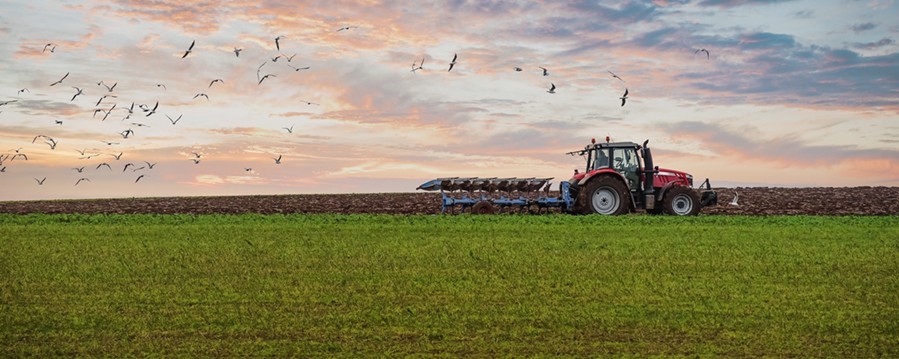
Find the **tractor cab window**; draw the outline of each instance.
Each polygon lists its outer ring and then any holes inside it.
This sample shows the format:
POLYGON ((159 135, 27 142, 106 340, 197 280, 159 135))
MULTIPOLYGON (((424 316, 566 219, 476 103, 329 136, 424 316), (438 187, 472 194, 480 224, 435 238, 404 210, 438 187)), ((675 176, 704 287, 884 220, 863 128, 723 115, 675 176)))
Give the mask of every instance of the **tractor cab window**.
POLYGON ((610 165, 609 156, 610 148, 598 148, 595 152, 594 156, 594 160, 590 169, 608 168, 610 165))
POLYGON ((639 169, 639 160, 637 156, 635 148, 620 148, 615 150, 614 154, 613 169, 624 176, 628 183, 628 187, 632 189, 638 188, 639 183, 638 182, 639 177, 638 173, 639 169))

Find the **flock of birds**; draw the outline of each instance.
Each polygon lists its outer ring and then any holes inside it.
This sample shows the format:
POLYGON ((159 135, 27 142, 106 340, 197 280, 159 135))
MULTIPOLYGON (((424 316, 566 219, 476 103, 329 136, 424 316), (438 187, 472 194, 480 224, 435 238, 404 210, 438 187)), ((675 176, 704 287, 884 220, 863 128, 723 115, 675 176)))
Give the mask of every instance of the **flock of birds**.
MULTIPOLYGON (((160 104, 157 100, 153 105, 132 103, 127 107, 118 107, 118 102, 101 108, 105 100, 117 98, 116 89, 118 82, 110 84, 100 81, 95 84, 102 87, 100 97, 94 104, 93 119, 102 114, 100 121, 106 121, 116 110, 121 116, 121 122, 141 115, 145 120, 158 113, 160 104)), ((293 60, 296 55, 287 56, 281 52, 282 42, 287 37, 278 35, 274 40, 277 55, 264 62, 256 69, 257 85, 261 85, 267 80, 278 76, 273 73, 262 73, 265 66, 283 59, 286 66, 295 71, 309 70, 311 66, 293 66, 293 60)), ((0 173, 7 173, 7 167, 16 162, 27 161, 28 157, 21 147, 0 154, 0 173)), ((133 182, 138 184, 147 174, 136 172, 153 170, 156 164, 148 161, 141 161, 136 164, 132 162, 124 163, 121 173, 131 170, 136 176, 133 182)), ((37 134, 30 143, 35 144, 40 140, 52 150, 56 150, 59 140, 44 134, 37 134)), ((79 174, 83 174, 86 167, 92 167, 96 172, 104 167, 111 172, 114 167, 106 161, 95 165, 71 167, 79 174)), ((79 160, 87 160, 100 156, 102 151, 82 149, 77 151, 80 155, 79 160)), ((73 102, 81 96, 86 96, 84 87, 70 86, 75 91, 68 102, 73 102)), ((411 72, 415 73, 424 69, 425 56, 420 61, 416 58, 412 63, 411 72)), ((459 65, 459 56, 456 52, 446 66, 449 73, 459 65)), ((195 50, 196 41, 194 39, 179 58, 187 59, 195 50)), ((130 127, 118 133, 122 140, 127 140, 136 133, 130 127)), ((71 73, 67 72, 57 80, 49 84, 49 87, 61 86, 71 73)), ((40 53, 56 53, 57 44, 47 43, 40 53)), ((192 152, 189 160, 196 164, 200 164, 202 153, 192 152)), ((175 117, 164 115, 173 126, 182 120, 183 114, 175 117)), ((624 93, 620 97, 621 107, 625 106, 630 91, 625 87, 624 93)), ((224 79, 216 78, 208 83, 207 90, 217 84, 225 84, 224 79)), ((193 101, 201 97, 209 101, 209 95, 203 92, 198 92, 193 97, 193 101)), ((20 101, 15 99, 0 101, 0 108, 20 101)), ((91 182, 90 177, 80 177, 74 183, 75 187, 84 182, 91 182)), ((272 159, 277 166, 282 163, 283 155, 278 154, 272 159)), ((557 87, 552 81, 546 93, 555 94, 557 87)), ((107 146, 118 146, 122 142, 101 140, 107 146)), ((548 68, 539 66, 542 76, 551 76, 548 68)), ((624 79, 611 71, 607 71, 611 77, 625 83, 624 79)), ((37 185, 44 185, 47 177, 34 178, 37 185)), ((243 48, 234 48, 233 52, 236 58, 240 58, 243 48)), ((110 154, 115 161, 121 160, 123 152, 110 154)), ((140 127, 150 127, 142 122, 130 122, 131 126, 140 127)), ((357 26, 345 26, 338 29, 337 32, 349 31, 357 26)), ((25 87, 17 91, 18 96, 32 92, 25 87)), ((709 51, 705 49, 697 49, 694 54, 705 53, 709 59, 709 51)), ((294 125, 281 128, 292 135, 294 125)), ((304 100, 295 100, 308 105, 318 105, 320 104, 304 100)), ((165 84, 157 83, 156 87, 167 90, 165 84)), ((513 67, 514 72, 524 71, 522 67, 513 67)), ((252 167, 244 167, 244 172, 253 172, 252 167)), ((55 120, 55 124, 62 125, 63 120, 55 120)))

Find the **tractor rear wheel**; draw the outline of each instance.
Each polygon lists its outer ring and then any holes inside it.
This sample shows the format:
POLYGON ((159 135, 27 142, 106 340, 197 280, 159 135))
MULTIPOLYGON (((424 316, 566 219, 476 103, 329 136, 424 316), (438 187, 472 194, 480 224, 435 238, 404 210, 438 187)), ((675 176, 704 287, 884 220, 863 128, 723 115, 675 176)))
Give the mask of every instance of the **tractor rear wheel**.
POLYGON ((629 209, 629 198, 627 195, 627 189, 621 181, 611 176, 603 176, 601 177, 592 179, 579 194, 578 202, 580 202, 581 213, 586 214, 596 213, 604 215, 617 215, 626 214, 629 209))
POLYGON ((700 198, 696 192, 691 188, 683 186, 674 186, 668 190, 664 197, 663 204, 664 213, 671 215, 685 216, 688 215, 697 215, 701 208, 700 198))
POLYGON ((492 203, 488 201, 479 201, 471 207, 471 213, 476 215, 481 214, 494 214, 496 210, 492 203))

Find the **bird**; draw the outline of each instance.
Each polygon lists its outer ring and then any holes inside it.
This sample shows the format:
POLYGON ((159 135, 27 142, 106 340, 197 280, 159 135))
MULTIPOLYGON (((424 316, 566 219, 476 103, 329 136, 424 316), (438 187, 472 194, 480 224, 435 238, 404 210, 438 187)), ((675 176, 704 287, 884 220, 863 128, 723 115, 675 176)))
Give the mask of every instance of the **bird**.
MULTIPOLYGON (((48 136, 39 134, 40 135, 36 135, 33 139, 32 144, 35 143, 36 139, 40 138, 42 137, 46 139, 49 138, 48 136)), ((21 148, 18 149, 14 151, 16 152, 17 154, 21 148)))
POLYGON ((133 111, 135 103, 133 101, 130 107, 124 110, 128 111, 128 115, 124 118, 121 120, 124 121, 125 119, 129 119, 130 117, 133 113, 133 111))
POLYGON ((100 167, 105 166, 110 170, 111 170, 111 166, 108 163, 104 162, 99 164, 94 168, 98 170, 100 167))
POLYGON ((142 175, 139 175, 135 181, 136 184, 140 179, 144 177, 143 173, 142 175))
POLYGON ((106 113, 101 121, 105 121, 111 113, 113 109, 114 110, 117 105, 118 104, 113 104, 113 105, 110 109, 105 111, 106 113))
POLYGON ((77 90, 77 92, 72 98, 70 101, 70 102, 75 100, 74 99, 78 96, 83 94, 83 89, 76 87, 71 87, 77 90))
POLYGON ((116 145, 120 143, 117 142, 101 141, 102 142, 110 146, 112 145, 116 145))
POLYGON ((626 87, 626 90, 622 97, 620 97, 621 101, 622 101, 621 104, 622 108, 624 106, 628 97, 628 90, 626 87))
POLYGON ((694 55, 700 53, 700 52, 704 52, 707 56, 707 60, 708 60, 710 55, 708 50, 704 48, 703 48, 696 50, 694 53, 694 55))
POLYGON ((4 106, 9 104, 12 103, 19 101, 17 100, 10 100, 6 101, 0 102, 0 106, 4 106))
POLYGON ((76 186, 83 181, 86 181, 91 182, 90 179, 86 178, 81 178, 76 181, 75 186, 76 186))
POLYGON ((285 36, 279 36, 274 39, 276 44, 276 48, 279 52, 280 50, 280 39, 285 38, 285 36))
POLYGON ((172 119, 170 116, 166 115, 167 119, 168 118, 172 125, 175 125, 181 119, 183 115, 179 115, 177 119, 172 119))
POLYGON ((119 133, 124 139, 127 139, 129 136, 134 134, 133 130, 129 129, 127 129, 119 133))
POLYGON ((95 106, 99 106, 100 103, 105 99, 109 97, 115 98, 118 96, 112 95, 103 95, 98 101, 95 106))
POLYGON ((191 154, 193 154, 195 158, 200 158, 201 156, 201 154, 196 152, 191 152, 191 154))
POLYGON ((200 159, 190 159, 195 163, 193 164, 198 164, 200 161, 200 159))
POLYGON ((449 63, 449 67, 448 72, 451 71, 456 63, 457 57, 457 53, 455 53, 452 61, 449 63))
POLYGON ((551 82, 551 86, 550 88, 547 92, 551 94, 555 94, 555 92, 556 86, 552 83, 551 82))
POLYGON ((39 180, 36 178, 33 179, 39 184, 37 185, 43 185, 45 180, 46 180, 46 177, 43 177, 43 179, 39 180))
POLYGON ((306 103, 308 105, 316 105, 316 106, 320 104, 304 100, 300 100, 300 102, 306 103))
POLYGON ((111 154, 115 159, 116 160, 120 160, 120 159, 123 154, 123 152, 121 152, 117 155, 115 154, 111 154))
POLYGON ((61 125, 63 124, 63 121, 61 120, 54 120, 56 124, 61 125))
POLYGON ((0 167, 0 172, 6 172, 6 168, 8 167, 4 166, 1 168, 0 167))
POLYGON ((416 62, 414 59, 412 66, 411 72, 415 72, 418 70, 422 70, 423 68, 424 57, 423 57, 420 64, 416 67, 416 62))
POLYGON ((72 168, 72 170, 74 170, 78 172, 78 173, 82 173, 85 167, 81 166, 83 167, 72 168))
POLYGON ((259 85, 266 79, 270 77, 277 77, 276 75, 272 74, 267 74, 260 78, 258 84, 256 85, 259 85))
POLYGON ((28 160, 28 156, 23 153, 17 153, 17 154, 12 156, 9 160, 11 161, 18 157, 21 157, 25 159, 26 160, 28 160))
POLYGON ((733 206, 739 206, 738 202, 738 198, 739 196, 737 192, 735 192, 735 194, 732 200, 729 204, 733 206))
POLYGON ((295 67, 291 65, 288 64, 288 67, 292 68, 295 71, 307 70, 311 68, 310 66, 302 67, 295 67))
POLYGON ((134 166, 134 164, 132 163, 126 163, 124 167, 122 172, 124 172, 129 168, 127 167, 134 166))
POLYGON ((236 48, 232 51, 235 53, 236 57, 239 57, 240 53, 243 49, 239 48, 236 48))
POLYGON ((254 169, 251 168, 244 168, 245 172, 250 172, 254 169))
POLYGON ((280 155, 276 158, 272 158, 275 160, 275 164, 281 164, 282 155, 280 155))
POLYGON ((272 60, 272 62, 276 62, 284 55, 278 55, 270 60, 272 60))
POLYGON ((30 92, 27 88, 23 88, 19 90, 18 90, 17 94, 22 94, 24 92, 29 92, 30 94, 30 92))
POLYGON ((339 32, 349 30, 353 28, 358 28, 355 26, 347 26, 339 28, 336 32, 339 32))
POLYGON ((538 67, 543 70, 542 75, 544 76, 548 76, 549 74, 547 69, 543 67, 538 67))
POLYGON ((223 85, 224 81, 221 79, 215 79, 211 81, 208 87, 209 89, 215 83, 222 83, 223 85))
POLYGON ((44 47, 42 51, 43 54, 47 49, 48 48, 52 46, 53 46, 54 50, 55 49, 55 45, 52 43, 47 43, 44 47))
POLYGON ((616 78, 623 82, 625 82, 622 78, 615 74, 610 71, 607 70, 607 72, 609 72, 613 78, 616 78))
POLYGON ((145 117, 148 117, 156 113, 156 111, 158 108, 159 103, 157 100, 153 108, 145 110, 146 114, 147 113, 145 117))
POLYGON ((153 163, 151 164, 150 162, 146 161, 144 161, 147 165, 150 168, 148 169, 153 169, 156 164, 157 163, 153 163))
POLYGON ((182 57, 182 59, 187 57, 192 51, 193 48, 195 44, 195 40, 193 40, 191 44, 187 50, 184 53, 182 57))
POLYGON ((192 98, 195 99, 199 97, 205 97, 207 100, 208 102, 209 98, 208 95, 204 93, 198 93, 192 98))
POLYGON ((291 62, 292 60, 297 54, 295 52, 295 54, 288 57, 289 56, 284 56, 287 61, 287 62, 291 62))
POLYGON ((108 86, 104 83, 101 82, 102 85, 107 88, 108 92, 112 92, 115 87, 117 86, 117 82, 112 85, 113 86, 108 86))
POLYGON ((517 72, 520 72, 524 70, 520 67, 514 67, 513 70, 517 72))
POLYGON ((158 87, 162 87, 165 90, 167 90, 166 86, 163 84, 159 83, 155 85, 158 87))
POLYGON ((288 128, 289 127, 281 127, 286 130, 287 130, 287 132, 292 134, 293 129, 294 125, 293 125, 288 128))
POLYGON ((69 72, 67 72, 61 79, 51 84, 50 85, 50 86, 54 86, 58 84, 61 84, 65 78, 69 75, 69 72))
POLYGON ((57 141, 53 139, 48 137, 45 142, 49 145, 51 150, 55 149, 55 148, 57 145, 57 141))

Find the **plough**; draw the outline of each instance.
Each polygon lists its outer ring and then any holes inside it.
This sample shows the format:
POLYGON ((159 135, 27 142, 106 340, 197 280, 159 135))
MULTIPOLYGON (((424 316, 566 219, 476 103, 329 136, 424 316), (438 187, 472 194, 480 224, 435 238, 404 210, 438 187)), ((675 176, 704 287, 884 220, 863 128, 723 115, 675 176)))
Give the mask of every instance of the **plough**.
POLYGON ((416 190, 435 191, 440 191, 442 199, 441 213, 454 213, 457 205, 460 209, 460 213, 464 213, 466 209, 471 213, 480 214, 488 214, 510 212, 515 208, 520 213, 529 211, 533 205, 538 208, 538 213, 553 208, 559 208, 563 209, 570 207, 573 201, 570 197, 563 195, 569 193, 567 187, 568 182, 563 182, 560 186, 560 197, 549 197, 552 178, 505 178, 449 177, 431 180, 419 186, 416 190))

